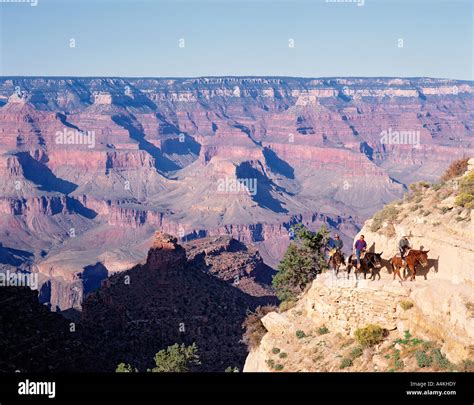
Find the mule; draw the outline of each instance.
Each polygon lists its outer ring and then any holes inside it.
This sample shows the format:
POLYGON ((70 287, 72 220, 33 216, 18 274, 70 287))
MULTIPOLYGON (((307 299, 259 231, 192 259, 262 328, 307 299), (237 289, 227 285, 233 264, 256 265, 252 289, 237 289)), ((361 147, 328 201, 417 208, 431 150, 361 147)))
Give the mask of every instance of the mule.
POLYGON ((367 270, 371 272, 371 280, 375 280, 375 274, 377 273, 380 280, 380 275, 378 270, 380 270, 382 266, 382 260, 381 256, 383 253, 366 252, 364 256, 360 261, 361 265, 359 269, 357 267, 357 261, 355 257, 355 254, 351 254, 348 260, 347 268, 348 274, 348 279, 350 271, 353 267, 355 268, 354 272, 356 276, 356 279, 358 279, 358 275, 362 270, 364 273, 364 279, 366 279, 367 270))
POLYGON ((427 267, 429 263, 428 260, 428 255, 429 250, 426 251, 422 250, 417 250, 411 249, 405 257, 406 265, 405 267, 400 256, 394 256, 390 261, 394 275, 394 281, 397 274, 401 281, 407 280, 408 276, 404 274, 404 279, 402 279, 400 272, 401 268, 408 269, 409 273, 411 273, 410 281, 415 281, 416 277, 416 268, 419 264, 423 267, 427 267))
POLYGON ((343 253, 338 250, 336 250, 336 251, 332 256, 330 260, 330 264, 332 265, 334 273, 335 273, 336 277, 337 277, 341 265, 345 263, 345 259, 343 253))

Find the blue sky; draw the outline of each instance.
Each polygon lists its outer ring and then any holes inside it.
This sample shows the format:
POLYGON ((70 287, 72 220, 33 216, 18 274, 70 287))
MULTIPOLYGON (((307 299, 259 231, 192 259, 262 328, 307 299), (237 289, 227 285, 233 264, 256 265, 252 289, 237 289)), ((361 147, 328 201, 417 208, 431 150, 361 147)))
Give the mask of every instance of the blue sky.
POLYGON ((171 77, 239 75, 268 75, 318 77, 339 76, 426 76, 473 80, 473 0, 365 0, 362 7, 355 3, 338 4, 319 0, 160 0, 151 1, 73 0, 38 0, 37 7, 26 3, 4 3, 11 0, 0 0, 0 75, 171 77), (179 47, 180 39, 184 39, 184 47, 179 47), (403 39, 403 47, 399 47, 399 39, 403 39), (294 47, 289 47, 290 40, 294 40, 294 47))

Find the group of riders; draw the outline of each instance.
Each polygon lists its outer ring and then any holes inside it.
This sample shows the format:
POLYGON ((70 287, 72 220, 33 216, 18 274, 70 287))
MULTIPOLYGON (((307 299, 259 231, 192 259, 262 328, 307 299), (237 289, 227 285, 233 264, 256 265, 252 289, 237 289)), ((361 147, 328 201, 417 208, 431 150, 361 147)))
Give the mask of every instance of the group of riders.
MULTIPOLYGON (((353 245, 353 251, 347 262, 348 272, 352 267, 356 267, 356 274, 363 265, 370 268, 380 268, 381 254, 367 252, 367 243, 364 235, 360 235, 353 245)), ((394 276, 398 274, 401 280, 400 269, 406 270, 407 264, 413 274, 417 264, 421 264, 423 267, 427 267, 427 251, 420 250, 412 252, 420 252, 419 257, 417 256, 412 266, 407 262, 406 258, 411 249, 411 245, 407 235, 402 235, 401 239, 398 241, 397 248, 399 252, 399 257, 396 256, 390 260, 394 276)), ((335 234, 334 238, 330 240, 328 244, 329 250, 329 257, 327 261, 328 267, 332 261, 337 274, 339 268, 336 264, 335 257, 339 258, 339 264, 345 264, 344 255, 342 251, 344 244, 339 234, 335 234)))

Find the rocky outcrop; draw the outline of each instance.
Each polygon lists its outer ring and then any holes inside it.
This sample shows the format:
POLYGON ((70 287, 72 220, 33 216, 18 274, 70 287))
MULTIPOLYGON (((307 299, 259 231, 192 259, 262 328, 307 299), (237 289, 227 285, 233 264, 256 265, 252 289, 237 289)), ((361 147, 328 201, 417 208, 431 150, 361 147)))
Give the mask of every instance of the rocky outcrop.
MULTIPOLYGON (((339 277, 329 273, 319 276, 301 297, 294 308, 280 313, 270 313, 261 320, 267 331, 260 344, 250 352, 243 371, 334 371, 346 368, 351 371, 372 371, 417 370, 427 367, 434 371, 442 369, 464 369, 463 364, 470 364, 474 355, 474 279, 472 270, 474 237, 472 210, 456 205, 455 199, 462 176, 443 183, 419 183, 412 185, 410 193, 402 200, 389 205, 366 222, 360 233, 364 234, 370 251, 382 252, 383 266, 378 280, 356 279, 340 272, 339 277), (417 266, 417 277, 415 282, 394 280, 389 260, 395 255, 398 241, 402 235, 408 235, 413 248, 428 250, 429 263, 427 267, 417 266), (383 341, 363 352, 354 341, 357 329, 376 324, 387 332, 383 341), (428 365, 419 359, 425 355, 431 359, 428 365), (275 356, 282 351, 286 356, 275 356)), ((473 169, 469 163, 468 171, 473 169)))
MULTIPOLYGON (((363 357, 354 360, 347 366, 349 371, 389 371, 394 368, 393 360, 387 361, 393 354, 392 347, 409 332, 413 336, 439 348, 453 364, 461 364, 465 360, 472 359, 474 347, 474 319, 472 315, 472 286, 454 286, 442 280, 432 281, 428 284, 419 281, 415 283, 402 285, 388 280, 379 281, 335 279, 332 275, 326 274, 315 280, 293 308, 281 313, 272 312, 261 319, 267 331, 259 345, 250 352, 243 371, 252 372, 264 372, 275 371, 275 363, 284 366, 278 370, 290 372, 303 371, 340 371, 342 358, 351 358, 351 350, 357 350, 358 345, 354 338, 356 330, 371 325, 378 325, 387 331, 383 342, 371 349, 367 349, 363 357), (274 356, 275 348, 284 353, 285 357, 274 356)), ((403 370, 410 371, 420 370, 414 359, 405 358, 403 370)), ((399 344, 397 351, 403 348, 399 344)))
POLYGON ((248 310, 253 310, 262 300, 248 295, 226 282, 195 268, 186 258, 186 252, 173 237, 158 233, 149 252, 146 263, 114 275, 105 281, 102 287, 88 296, 83 305, 82 324, 91 340, 107 359, 103 365, 105 369, 113 371, 120 362, 130 363, 143 370, 153 365, 154 355, 160 350, 177 342, 188 344, 196 343, 202 365, 194 371, 223 371, 229 366, 242 368, 246 353, 246 348, 241 342, 243 332, 241 325, 248 310))

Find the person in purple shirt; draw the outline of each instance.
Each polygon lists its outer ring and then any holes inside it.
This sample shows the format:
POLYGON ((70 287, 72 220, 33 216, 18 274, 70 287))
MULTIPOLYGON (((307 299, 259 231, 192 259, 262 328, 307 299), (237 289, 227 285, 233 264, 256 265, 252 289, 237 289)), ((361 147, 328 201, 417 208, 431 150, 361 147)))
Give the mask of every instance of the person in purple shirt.
POLYGON ((366 252, 365 251, 367 247, 367 243, 366 243, 364 235, 360 235, 359 239, 355 242, 354 247, 355 252, 356 256, 357 264, 357 268, 360 268, 360 261, 362 252, 366 252))

